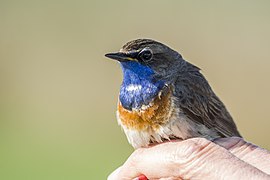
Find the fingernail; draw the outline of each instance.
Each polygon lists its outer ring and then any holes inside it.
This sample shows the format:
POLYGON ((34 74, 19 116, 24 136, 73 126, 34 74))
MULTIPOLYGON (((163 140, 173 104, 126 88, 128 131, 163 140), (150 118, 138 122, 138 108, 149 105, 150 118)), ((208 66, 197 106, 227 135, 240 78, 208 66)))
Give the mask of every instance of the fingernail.
POLYGON ((132 180, 148 180, 148 179, 145 175, 141 175, 139 176, 132 180))

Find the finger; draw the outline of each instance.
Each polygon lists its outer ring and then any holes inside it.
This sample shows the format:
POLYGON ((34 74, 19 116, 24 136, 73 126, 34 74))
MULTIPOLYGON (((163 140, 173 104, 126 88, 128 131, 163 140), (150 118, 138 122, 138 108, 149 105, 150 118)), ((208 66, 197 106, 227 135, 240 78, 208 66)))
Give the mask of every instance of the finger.
POLYGON ((230 151, 233 154, 240 159, 248 163, 264 172, 268 174, 270 174, 270 152, 266 150, 255 145, 245 141, 241 138, 237 137, 233 137, 231 138, 221 138, 214 141, 216 143, 230 151))
POLYGON ((121 166, 119 167, 108 176, 107 180, 115 180, 119 179, 119 178, 118 174, 122 167, 121 166))
POLYGON ((150 179, 171 178, 194 179, 204 177, 204 179, 219 179, 224 177, 237 179, 241 178, 246 179, 252 177, 260 179, 270 178, 268 176, 258 169, 242 161, 225 149, 214 143, 203 138, 194 138, 179 142, 170 142, 161 144, 148 148, 142 148, 135 151, 122 167, 120 171, 118 171, 116 179, 133 179, 141 174, 145 174, 150 179))
MULTIPOLYGON (((122 167, 118 167, 115 171, 110 174, 107 179, 110 180, 119 180, 119 173, 122 167)), ((148 178, 144 175, 139 175, 139 176, 133 179, 134 180, 148 180, 148 178)))
POLYGON ((109 180, 118 179, 132 179, 139 176, 141 174, 146 174, 143 172, 147 172, 146 176, 150 179, 170 178, 176 176, 179 180, 178 172, 178 168, 176 169, 172 167, 173 163, 172 162, 176 161, 179 154, 183 154, 181 151, 185 152, 185 154, 192 154, 193 152, 191 144, 195 144, 191 141, 186 141, 184 146, 179 146, 180 142, 175 143, 169 142, 156 145, 148 148, 144 148, 138 149, 132 154, 122 167, 121 170, 119 169, 114 172, 112 177, 111 175, 109 180))
MULTIPOLYGON (((108 180, 114 180, 119 179, 119 174, 118 174, 121 168, 120 166, 119 168, 118 168, 108 176, 108 180)), ((168 177, 170 178, 165 178, 151 179, 154 180, 181 180, 180 178, 172 177, 168 177)), ((137 177, 132 180, 148 180, 148 179, 145 175, 141 175, 137 177)))

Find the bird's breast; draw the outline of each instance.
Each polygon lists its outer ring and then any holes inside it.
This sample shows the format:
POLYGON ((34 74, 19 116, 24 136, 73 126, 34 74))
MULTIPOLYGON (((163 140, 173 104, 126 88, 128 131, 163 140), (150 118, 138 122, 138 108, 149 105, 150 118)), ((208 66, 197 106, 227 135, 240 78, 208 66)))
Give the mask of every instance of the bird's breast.
POLYGON ((128 129, 139 130, 146 130, 150 128, 154 130, 158 129, 161 126, 167 123, 169 120, 172 113, 172 88, 170 87, 165 86, 158 94, 148 105, 144 105, 138 109, 127 110, 122 106, 120 100, 118 103, 118 120, 122 122, 119 123, 124 126, 128 129))

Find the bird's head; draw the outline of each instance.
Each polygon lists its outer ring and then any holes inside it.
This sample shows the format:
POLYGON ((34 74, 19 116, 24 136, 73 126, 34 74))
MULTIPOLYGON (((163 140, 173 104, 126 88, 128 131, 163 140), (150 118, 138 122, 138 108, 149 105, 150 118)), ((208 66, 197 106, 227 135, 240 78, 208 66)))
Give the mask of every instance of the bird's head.
POLYGON ((186 61, 184 61, 179 53, 173 50, 167 46, 163 44, 153 40, 147 39, 138 39, 129 42, 125 44, 119 52, 113 53, 109 53, 104 56, 119 61, 121 65, 123 72, 123 80, 120 91, 119 99, 124 108, 129 110, 133 108, 137 109, 141 107, 150 103, 159 93, 165 86, 169 86, 177 77, 178 72, 185 67, 186 61))
POLYGON ((121 63, 123 71, 127 69, 138 73, 142 73, 141 76, 144 77, 149 76, 160 79, 164 79, 171 75, 175 69, 183 60, 181 55, 167 46, 159 42, 149 39, 139 39, 128 42, 124 45, 119 52, 113 53, 109 53, 104 56, 118 61, 121 63))

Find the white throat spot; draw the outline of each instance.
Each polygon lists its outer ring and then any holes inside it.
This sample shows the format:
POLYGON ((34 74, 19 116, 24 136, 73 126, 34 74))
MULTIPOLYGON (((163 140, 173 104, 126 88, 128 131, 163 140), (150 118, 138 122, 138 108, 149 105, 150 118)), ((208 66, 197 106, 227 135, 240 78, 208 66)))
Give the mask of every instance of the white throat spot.
POLYGON ((134 84, 130 84, 132 85, 128 85, 126 88, 127 91, 138 91, 142 89, 142 86, 140 85, 134 84))

